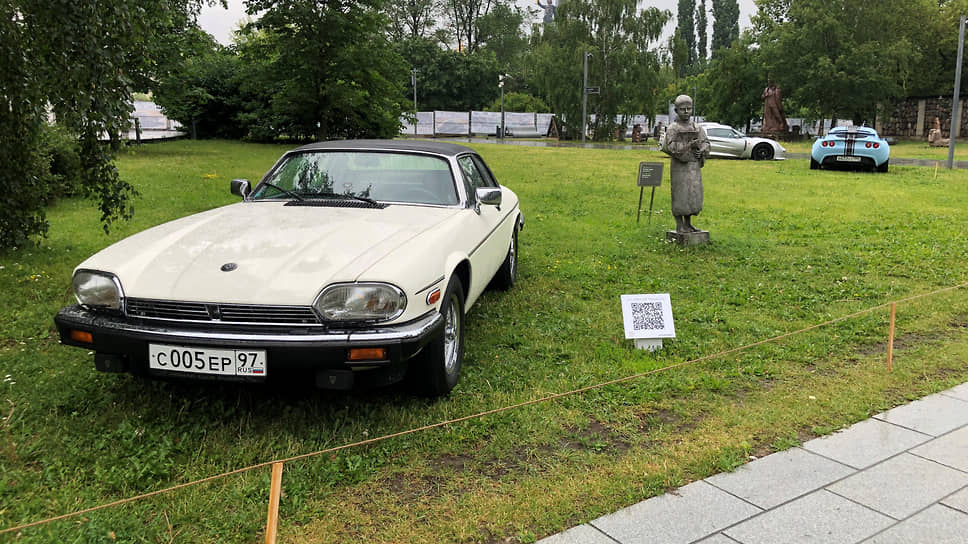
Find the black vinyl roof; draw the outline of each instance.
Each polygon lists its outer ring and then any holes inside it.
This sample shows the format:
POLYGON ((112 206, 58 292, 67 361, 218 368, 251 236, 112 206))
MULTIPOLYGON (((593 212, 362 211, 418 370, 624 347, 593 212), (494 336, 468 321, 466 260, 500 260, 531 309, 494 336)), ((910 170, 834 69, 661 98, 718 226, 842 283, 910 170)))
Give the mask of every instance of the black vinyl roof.
POLYGON ((430 153, 448 156, 454 156, 474 151, 467 147, 457 144, 423 140, 393 140, 360 139, 356 140, 338 140, 313 143, 291 150, 295 152, 318 151, 331 151, 335 150, 348 151, 410 151, 430 153))

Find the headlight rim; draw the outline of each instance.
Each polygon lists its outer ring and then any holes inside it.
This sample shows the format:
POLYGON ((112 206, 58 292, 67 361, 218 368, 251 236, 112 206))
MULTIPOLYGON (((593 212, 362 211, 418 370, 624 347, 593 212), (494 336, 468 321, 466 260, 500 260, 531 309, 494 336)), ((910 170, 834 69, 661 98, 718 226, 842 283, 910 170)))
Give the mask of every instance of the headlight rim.
POLYGON ((360 282, 339 282, 326 285, 317 295, 311 305, 321 323, 328 324, 350 325, 355 324, 364 324, 385 323, 393 321, 403 315, 408 305, 408 297, 403 289, 389 282, 368 281, 360 282), (392 315, 368 318, 334 319, 327 318, 318 304, 330 290, 346 287, 365 287, 388 288, 399 297, 398 307, 392 315))
POLYGON ((114 312, 123 313, 125 305, 125 299, 124 290, 120 281, 116 274, 96 269, 80 268, 75 270, 72 276, 72 290, 75 298, 80 305, 86 308, 94 310, 110 311, 114 312), (99 276, 109 280, 113 284, 117 294, 117 308, 110 305, 94 304, 83 301, 78 294, 77 283, 77 277, 82 274, 87 274, 95 276, 99 276))

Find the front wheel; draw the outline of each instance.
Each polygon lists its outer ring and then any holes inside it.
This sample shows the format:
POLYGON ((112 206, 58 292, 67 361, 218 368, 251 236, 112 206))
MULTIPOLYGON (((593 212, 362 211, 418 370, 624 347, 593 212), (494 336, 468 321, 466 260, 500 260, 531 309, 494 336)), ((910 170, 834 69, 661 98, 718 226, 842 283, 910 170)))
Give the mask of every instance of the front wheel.
POLYGON ((755 147, 752 152, 752 156, 753 160, 771 160, 774 156, 774 152, 773 148, 769 145, 764 143, 765 144, 760 144, 755 147))
POLYGON ((451 279, 441 303, 440 311, 444 319, 444 329, 442 334, 430 342, 411 364, 407 377, 413 389, 418 393, 434 397, 446 395, 455 387, 458 381, 464 353, 464 291, 460 279, 455 275, 451 279))

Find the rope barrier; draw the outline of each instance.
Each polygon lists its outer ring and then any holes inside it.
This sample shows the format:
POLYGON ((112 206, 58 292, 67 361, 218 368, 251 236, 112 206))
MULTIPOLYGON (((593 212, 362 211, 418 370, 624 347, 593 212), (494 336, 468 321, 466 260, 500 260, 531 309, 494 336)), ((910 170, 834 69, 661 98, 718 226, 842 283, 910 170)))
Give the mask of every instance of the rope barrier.
POLYGON ((379 442, 423 432, 555 400, 618 384, 721 357, 847 320, 899 303, 906 302, 968 287, 968 282, 957 285, 885 303, 804 328, 738 347, 660 368, 561 393, 557 393, 511 405, 453 419, 313 452, 256 464, 196 480, 77 511, 0 530, 0 534, 5 534, 83 515, 169 493, 186 488, 277 464, 293 462, 362 446, 372 445, 379 442))

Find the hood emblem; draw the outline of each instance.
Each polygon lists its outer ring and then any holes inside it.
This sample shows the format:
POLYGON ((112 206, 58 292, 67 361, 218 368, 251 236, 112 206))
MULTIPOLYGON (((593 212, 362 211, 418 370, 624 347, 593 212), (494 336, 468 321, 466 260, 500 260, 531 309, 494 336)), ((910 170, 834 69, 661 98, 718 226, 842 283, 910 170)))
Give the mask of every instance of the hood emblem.
POLYGON ((233 271, 238 268, 238 264, 231 262, 223 264, 220 268, 220 270, 224 272, 229 272, 233 271))

